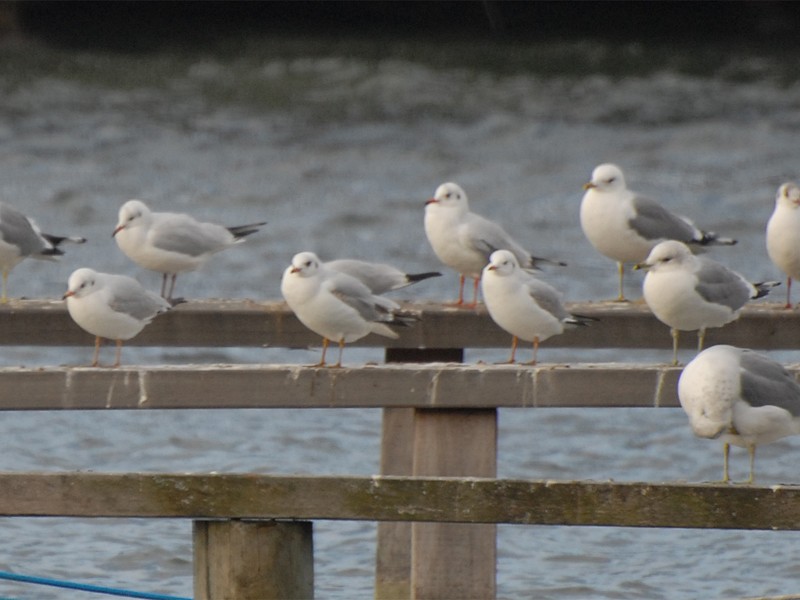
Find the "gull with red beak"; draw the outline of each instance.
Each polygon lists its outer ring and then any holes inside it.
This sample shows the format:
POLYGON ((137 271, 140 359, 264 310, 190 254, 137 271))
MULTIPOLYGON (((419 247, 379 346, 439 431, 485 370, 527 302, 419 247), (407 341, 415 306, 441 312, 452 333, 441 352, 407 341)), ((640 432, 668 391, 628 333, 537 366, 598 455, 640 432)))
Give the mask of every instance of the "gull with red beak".
POLYGON ((123 253, 141 267, 163 274, 161 294, 163 298, 171 298, 174 290, 177 273, 197 270, 216 253, 242 242, 246 236, 258 231, 266 222, 230 227, 199 221, 188 214, 152 211, 141 200, 130 200, 120 208, 118 223, 112 234, 123 253), (167 278, 171 276, 171 284, 167 291, 167 278))
POLYGON ((372 333, 395 339, 400 336, 388 326, 407 326, 418 319, 416 315, 402 312, 399 305, 391 300, 375 294, 360 280, 345 273, 328 268, 313 252, 301 252, 293 257, 290 265, 285 269, 281 283, 281 292, 288 305, 303 325, 323 337, 323 348, 321 360, 316 366, 325 366, 327 347, 331 341, 339 344, 339 355, 335 367, 340 367, 344 345, 372 333))
POLYGON ((562 295, 553 287, 521 269, 514 254, 506 250, 499 250, 492 253, 489 264, 483 269, 482 288, 487 310, 492 318, 499 326, 512 335, 512 347, 509 362, 514 364, 518 338, 533 343, 533 359, 529 364, 536 365, 539 343, 555 335, 563 333, 566 328, 588 325, 594 318, 570 314, 564 306, 562 295))
POLYGON ((768 222, 766 230, 766 245, 768 254, 773 263, 787 276, 787 291, 785 308, 792 309, 791 294, 791 280, 800 278, 800 209, 800 187, 793 182, 788 182, 781 185, 778 190, 775 203, 775 208, 768 222))
POLYGON ((543 263, 565 266, 563 262, 533 256, 511 237, 500 225, 469 210, 468 198, 464 191, 458 184, 450 182, 439 185, 433 197, 425 203, 425 232, 434 252, 441 262, 459 273, 460 279, 459 295, 456 306, 464 306, 464 282, 468 276, 474 280, 473 300, 469 307, 474 308, 477 304, 478 291, 482 271, 493 251, 503 249, 509 251, 515 256, 520 267, 527 270, 536 269, 543 263))
POLYGON ((83 329, 96 337, 92 366, 98 366, 99 351, 101 340, 105 338, 116 342, 116 359, 113 367, 119 367, 122 343, 138 334, 155 316, 170 309, 173 305, 161 297, 147 290, 135 280, 126 276, 101 273, 85 267, 73 272, 69 278, 67 292, 63 295, 70 316, 83 329))

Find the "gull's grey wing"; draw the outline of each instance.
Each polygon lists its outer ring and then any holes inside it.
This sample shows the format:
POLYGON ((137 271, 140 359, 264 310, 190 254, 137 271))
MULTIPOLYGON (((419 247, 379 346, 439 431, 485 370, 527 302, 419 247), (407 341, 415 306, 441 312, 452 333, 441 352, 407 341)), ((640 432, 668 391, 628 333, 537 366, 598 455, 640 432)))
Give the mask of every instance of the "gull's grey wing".
POLYGON ((111 297, 109 305, 114 311, 126 314, 138 320, 148 320, 171 307, 164 299, 144 289, 134 280, 122 276, 110 278, 107 283, 110 287, 111 297))
POLYGON ((232 241, 232 234, 223 226, 210 223, 201 223, 186 215, 167 213, 154 213, 154 218, 158 220, 153 224, 148 235, 154 246, 161 249, 191 256, 200 256, 207 253, 219 251, 232 241))
POLYGON ((726 306, 734 310, 741 308, 753 296, 753 288, 738 274, 718 263, 699 257, 700 267, 695 274, 698 280, 695 289, 702 298, 709 302, 726 306))
POLYGON ((373 294, 381 294, 390 290, 399 288, 410 283, 405 273, 398 269, 386 264, 372 263, 365 261, 350 259, 340 259, 324 263, 326 268, 345 273, 359 280, 367 286, 373 294))
POLYGON ((742 351, 740 364, 741 368, 741 393, 743 397, 751 406, 758 407, 769 405, 777 406, 786 410, 794 416, 800 416, 800 386, 783 366, 757 353, 746 349, 742 351))
POLYGON ((48 245, 27 217, 18 211, 0 202, 0 235, 5 242, 18 247, 22 257, 41 253, 49 249, 48 245))
POLYGON ((528 277, 525 282, 529 294, 537 303, 542 309, 548 312, 561 321, 571 316, 564 306, 561 293, 548 284, 533 277, 528 277))
POLYGON ((635 216, 629 220, 629 224, 639 235, 648 240, 669 239, 687 242, 694 240, 701 233, 685 220, 671 212, 655 201, 645 197, 637 196, 632 200, 635 216))
POLYGON ((492 252, 502 249, 512 252, 516 257, 520 265, 526 268, 531 263, 531 255, 523 248, 498 224, 474 213, 470 213, 459 231, 459 235, 463 243, 484 255, 487 263, 492 252))
POLYGON ((389 299, 374 295, 367 286, 357 279, 344 273, 338 273, 330 271, 328 285, 331 293, 343 302, 357 311, 361 317, 368 321, 377 321, 392 320, 391 313, 400 306, 389 299))

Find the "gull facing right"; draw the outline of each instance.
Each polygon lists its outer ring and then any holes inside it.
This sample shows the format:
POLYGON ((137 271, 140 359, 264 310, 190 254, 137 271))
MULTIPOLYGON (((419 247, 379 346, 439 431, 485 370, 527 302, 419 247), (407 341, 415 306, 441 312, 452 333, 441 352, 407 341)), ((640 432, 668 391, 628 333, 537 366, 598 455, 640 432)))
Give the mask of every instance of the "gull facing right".
POLYGON ((785 308, 792 309, 791 294, 792 279, 800 279, 800 209, 800 188, 794 182, 787 182, 780 186, 776 197, 775 208, 768 222, 766 230, 766 246, 768 254, 773 263, 786 275, 787 287, 785 308))
POLYGON ((750 460, 750 475, 747 483, 753 483, 756 445, 772 442, 783 437, 800 433, 800 386, 792 375, 781 365, 751 350, 725 345, 717 345, 703 351, 682 370, 678 385, 679 400, 688 417, 693 432, 699 437, 719 439, 723 442, 723 482, 730 481, 728 465, 730 444, 748 448, 750 460))
POLYGON ((57 236, 41 232, 33 220, 6 204, 0 201, 0 270, 2 270, 2 292, 0 296, 0 303, 7 304, 7 279, 12 269, 27 257, 44 260, 55 260, 64 253, 59 246, 65 242, 80 244, 85 243, 86 239, 82 237, 75 237, 57 236))
POLYGON ((698 351, 702 350, 706 329, 720 327, 738 318, 742 308, 749 300, 763 297, 780 282, 749 283, 743 276, 708 258, 695 256, 684 243, 671 240, 659 244, 652 250, 644 263, 638 263, 634 268, 647 270, 643 286, 644 297, 647 304, 656 317, 671 328, 673 340, 673 365, 677 365, 679 331, 698 331, 698 351))
POLYGON ((449 182, 441 185, 436 189, 434 196, 425 203, 425 213, 424 224, 426 235, 436 255, 442 263, 458 272, 460 278, 459 295, 456 305, 461 307, 464 303, 464 288, 466 277, 474 279, 473 300, 469 307, 474 308, 477 304, 478 291, 482 271, 493 251, 503 249, 512 252, 523 269, 536 269, 540 263, 546 263, 565 266, 563 262, 533 256, 519 244, 498 224, 470 211, 467 196, 462 188, 456 183, 449 182))
POLYGON ((536 365, 539 343, 555 335, 562 334, 566 327, 583 326, 596 319, 570 314, 564 306, 561 294, 553 287, 521 269, 514 254, 506 250, 499 250, 492 253, 489 264, 483 269, 482 288, 487 310, 494 321, 502 328, 512 335, 512 345, 509 363, 514 363, 518 338, 533 343, 533 358, 529 365, 536 365))
POLYGON ((585 190, 580 209, 580 221, 584 234, 597 251, 618 262, 619 290, 617 301, 625 301, 623 282, 625 263, 637 263, 645 260, 651 250, 659 243, 666 240, 675 240, 698 246, 736 244, 736 240, 718 237, 716 233, 701 230, 686 218, 673 213, 655 201, 640 195, 628 189, 621 169, 616 165, 608 163, 597 166, 592 173, 591 180, 583 186, 585 190))
POLYGON ((281 283, 281 292, 289 307, 306 327, 323 337, 323 347, 321 360, 316 366, 324 366, 328 346, 331 341, 339 344, 339 353, 336 367, 340 367, 344 345, 362 338, 371 332, 395 339, 399 337, 388 325, 407 326, 417 320, 416 316, 401 312, 400 307, 396 302, 375 294, 361 281, 347 274, 327 268, 313 252, 301 252, 293 257, 291 263, 284 272, 281 283))

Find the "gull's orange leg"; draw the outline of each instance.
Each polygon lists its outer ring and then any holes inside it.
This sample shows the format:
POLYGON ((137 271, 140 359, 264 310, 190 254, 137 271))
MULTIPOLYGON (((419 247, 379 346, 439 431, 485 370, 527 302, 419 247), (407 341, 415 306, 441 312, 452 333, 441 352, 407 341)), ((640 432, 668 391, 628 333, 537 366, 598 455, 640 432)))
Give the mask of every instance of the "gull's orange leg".
POLYGON ((116 340, 116 345, 115 362, 113 366, 115 368, 120 366, 121 358, 121 352, 123 341, 119 339, 116 340))
POLYGON ((329 344, 329 340, 323 337, 323 343, 322 354, 320 362, 311 366, 320 367, 327 365, 325 361, 327 349, 329 344))
POLYGON ((99 352, 100 350, 101 338, 100 336, 96 336, 95 344, 95 348, 92 362, 91 366, 96 367, 98 366, 99 352))
POLYGON ((537 363, 537 357, 539 344, 539 340, 538 336, 534 337, 533 344, 533 357, 531 361, 527 363, 524 364, 528 365, 536 365, 537 363))

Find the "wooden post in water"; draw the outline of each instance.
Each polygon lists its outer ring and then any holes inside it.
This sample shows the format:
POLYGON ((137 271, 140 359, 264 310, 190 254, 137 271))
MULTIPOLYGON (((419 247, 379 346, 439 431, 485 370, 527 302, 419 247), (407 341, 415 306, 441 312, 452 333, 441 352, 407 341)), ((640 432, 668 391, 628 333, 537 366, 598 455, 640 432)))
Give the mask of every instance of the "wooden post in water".
POLYGON ((234 520, 208 521, 194 521, 193 530, 194 560, 194 600, 281 600, 314 598, 312 522, 307 521, 286 522, 234 520))
MULTIPOLYGON (((377 537, 375 592, 375 600, 394 600, 411 598, 411 523, 403 522, 386 522, 378 524, 377 537)), ((413 475, 413 462, 415 410, 410 408, 388 408, 383 410, 383 426, 381 445, 381 475, 413 475)), ((387 348, 385 354, 385 362, 423 363, 428 362, 463 362, 463 348, 449 348, 445 349, 387 348)))
MULTIPOLYGON (((412 555, 411 598, 415 600, 472 599, 494 599, 496 590, 496 524, 423 523, 412 523, 412 555)), ((413 476, 495 477, 497 449, 497 409, 470 410, 418 409, 415 414, 415 431, 413 476)))

